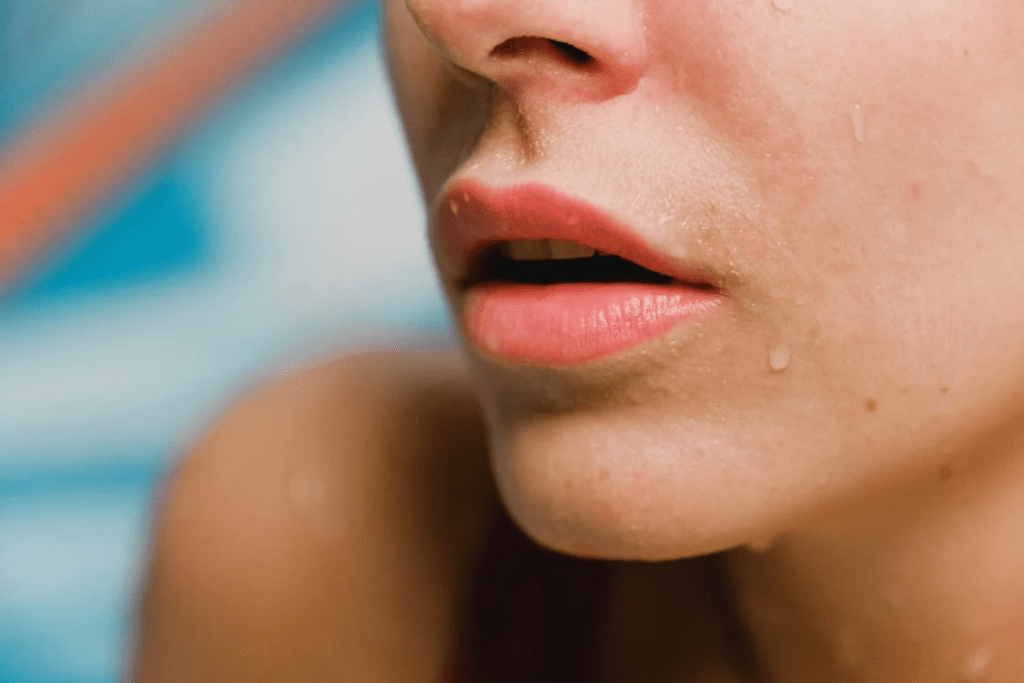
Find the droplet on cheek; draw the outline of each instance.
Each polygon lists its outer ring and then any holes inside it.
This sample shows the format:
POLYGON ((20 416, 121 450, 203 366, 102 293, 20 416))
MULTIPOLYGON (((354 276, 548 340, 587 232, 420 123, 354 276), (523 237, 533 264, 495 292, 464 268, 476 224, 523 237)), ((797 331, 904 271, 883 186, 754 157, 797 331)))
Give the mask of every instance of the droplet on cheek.
POLYGON ((893 584, 886 589, 882 595, 883 600, 892 608, 896 610, 902 610, 906 608, 908 603, 908 595, 906 591, 901 585, 893 584))
POLYGON ((785 370, 789 367, 791 359, 791 353, 788 347, 783 344, 774 348, 769 352, 768 361, 769 368, 775 372, 781 372, 785 370))
POLYGON ((848 113, 852 126, 854 138, 857 143, 865 143, 865 121, 863 109, 863 105, 859 103, 852 105, 848 113))

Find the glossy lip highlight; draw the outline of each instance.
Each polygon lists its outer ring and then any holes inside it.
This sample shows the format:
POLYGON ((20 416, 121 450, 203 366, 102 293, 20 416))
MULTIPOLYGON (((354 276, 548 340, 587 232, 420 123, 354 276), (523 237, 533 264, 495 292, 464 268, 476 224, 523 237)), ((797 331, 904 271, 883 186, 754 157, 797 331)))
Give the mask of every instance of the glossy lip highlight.
POLYGON ((576 366, 610 356, 668 332, 681 321, 719 304, 725 296, 700 269, 677 265, 644 244, 639 238, 587 203, 560 194, 544 185, 521 185, 497 191, 467 180, 454 185, 443 197, 438 210, 439 259, 443 276, 454 288, 462 324, 467 340, 486 356, 519 364, 555 367, 576 366), (672 281, 660 284, 632 281, 592 282, 569 282, 539 285, 499 281, 477 281, 471 275, 474 258, 493 245, 509 241, 544 239, 570 241, 628 260, 647 269, 668 276, 672 281))

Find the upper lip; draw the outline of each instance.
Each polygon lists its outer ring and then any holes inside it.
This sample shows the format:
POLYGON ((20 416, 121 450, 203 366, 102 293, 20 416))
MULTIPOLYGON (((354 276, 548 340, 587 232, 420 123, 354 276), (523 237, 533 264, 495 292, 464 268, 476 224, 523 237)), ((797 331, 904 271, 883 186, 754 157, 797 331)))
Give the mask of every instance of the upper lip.
POLYGON ((451 283, 460 284, 464 282, 474 256, 491 246, 515 240, 557 240, 574 242, 607 254, 621 257, 649 270, 666 275, 686 284, 709 285, 715 280, 706 270, 672 260, 647 245, 635 234, 599 209, 582 200, 567 196, 550 187, 539 184, 524 184, 494 190, 476 181, 463 180, 452 184, 442 196, 437 209, 438 246, 442 273, 451 283))

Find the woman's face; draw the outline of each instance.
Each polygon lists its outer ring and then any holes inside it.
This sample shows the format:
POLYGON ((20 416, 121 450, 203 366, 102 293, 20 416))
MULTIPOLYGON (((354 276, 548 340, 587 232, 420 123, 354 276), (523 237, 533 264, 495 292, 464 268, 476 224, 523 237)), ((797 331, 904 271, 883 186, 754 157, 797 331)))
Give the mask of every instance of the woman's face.
POLYGON ((1024 3, 1018 0, 419 0, 386 0, 388 54, 397 96, 431 216, 431 238, 452 309, 463 330, 491 433, 493 466, 504 500, 517 520, 542 543, 579 555, 657 559, 704 553, 769 537, 858 504, 881 501, 900 481, 944 479, 1021 431, 1024 394, 1024 3), (583 285, 580 296, 483 292, 495 276, 486 271, 467 288, 459 263, 478 221, 487 237, 572 237, 586 246, 588 214, 581 201, 609 219, 641 244, 645 253, 703 288, 669 283, 684 293, 659 300, 684 312, 635 318, 619 331, 626 341, 596 342, 564 317, 611 310, 605 285, 583 285), (584 228, 559 228, 582 217, 584 228))

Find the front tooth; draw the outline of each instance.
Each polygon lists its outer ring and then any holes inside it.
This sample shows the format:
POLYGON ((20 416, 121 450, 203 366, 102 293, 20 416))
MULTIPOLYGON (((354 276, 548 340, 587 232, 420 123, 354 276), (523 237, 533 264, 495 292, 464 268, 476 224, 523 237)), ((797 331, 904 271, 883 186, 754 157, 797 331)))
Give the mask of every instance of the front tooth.
POLYGON ((551 258, 551 252, 548 240, 517 240, 503 244, 501 248, 502 254, 511 260, 520 261, 545 260, 551 258))
POLYGON ((550 248, 551 258, 555 260, 562 259, 567 259, 588 258, 594 255, 596 251, 592 249, 575 242, 550 240, 550 248))

